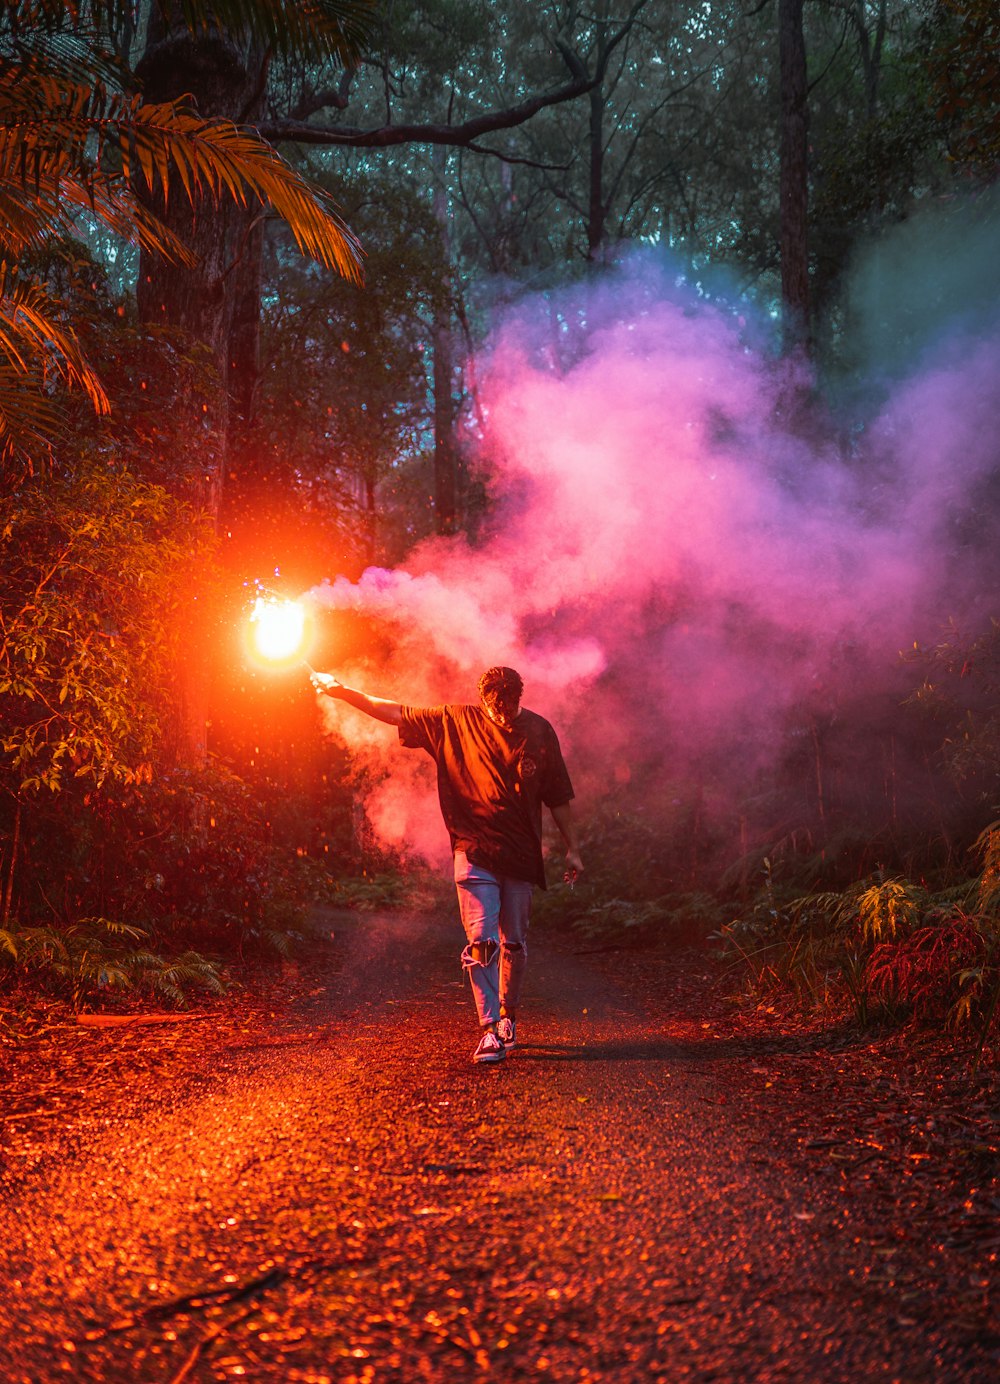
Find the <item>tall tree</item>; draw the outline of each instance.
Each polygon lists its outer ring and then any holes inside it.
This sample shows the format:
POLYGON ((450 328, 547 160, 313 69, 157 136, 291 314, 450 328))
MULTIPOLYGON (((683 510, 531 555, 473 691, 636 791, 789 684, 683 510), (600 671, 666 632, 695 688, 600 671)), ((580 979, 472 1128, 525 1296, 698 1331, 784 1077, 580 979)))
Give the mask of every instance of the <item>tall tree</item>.
POLYGON ((436 146, 434 152, 435 185, 433 202, 434 216, 441 239, 442 260, 446 267, 446 281, 435 305, 433 326, 434 460, 434 501, 437 533, 454 534, 457 524, 458 482, 458 461, 455 434, 453 327, 451 268, 454 263, 450 221, 451 209, 446 183, 448 153, 443 146, 436 146))
MULTIPOLYGON (((582 208, 586 229, 586 258, 592 262, 602 258, 606 242, 606 221, 611 208, 610 191, 606 185, 606 158, 611 132, 607 126, 612 115, 611 93, 620 83, 628 67, 628 49, 650 0, 635 0, 623 16, 606 0, 601 0, 594 13, 587 13, 580 36, 558 36, 556 41, 571 73, 581 82, 589 83, 588 97, 589 115, 586 143, 586 200, 582 208), (614 74, 610 68, 620 54, 620 61, 614 74)), ((631 99, 638 94, 633 85, 616 117, 618 124, 625 124, 629 117, 631 99)), ((567 27, 576 28, 581 19, 574 13, 567 27)))
POLYGON ((782 299, 786 345, 800 344, 808 348, 810 341, 809 221, 808 203, 809 187, 807 116, 807 72, 803 17, 804 0, 778 0, 781 122, 780 175, 780 252, 782 299))
MULTIPOLYGON (((190 252, 190 263, 179 270, 146 253, 140 263, 137 298, 141 319, 152 325, 170 324, 207 347, 219 373, 220 391, 213 424, 220 437, 217 466, 206 471, 204 503, 217 518, 220 513, 224 475, 229 464, 229 432, 232 413, 246 421, 251 414, 256 386, 263 208, 238 195, 212 198, 196 194, 186 201, 167 202, 156 190, 152 199, 156 212, 190 252)), ((168 104, 188 97, 201 114, 241 129, 257 127, 264 111, 268 69, 275 47, 300 58, 323 57, 346 68, 357 62, 364 21, 371 18, 371 0, 328 0, 314 7, 269 0, 214 7, 195 21, 185 7, 170 0, 150 10, 143 54, 136 70, 147 100, 168 104)), ((330 263, 353 279, 359 276, 358 255, 330 263)))

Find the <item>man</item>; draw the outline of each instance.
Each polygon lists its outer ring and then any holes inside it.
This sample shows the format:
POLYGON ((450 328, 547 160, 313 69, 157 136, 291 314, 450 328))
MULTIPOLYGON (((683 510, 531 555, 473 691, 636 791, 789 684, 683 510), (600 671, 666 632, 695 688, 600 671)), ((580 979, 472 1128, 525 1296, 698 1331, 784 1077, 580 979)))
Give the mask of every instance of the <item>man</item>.
POLYGON ((472 1058, 475 1063, 498 1063, 516 1043, 516 1011, 526 969, 528 928, 533 887, 545 888, 542 848, 542 805, 547 806, 567 848, 565 879, 573 882, 582 869, 571 806, 573 791, 555 731, 546 719, 519 706, 524 685, 518 672, 506 667, 492 667, 479 678, 479 705, 450 704, 427 708, 407 706, 346 687, 330 674, 312 673, 315 688, 397 728, 402 745, 426 750, 436 762, 439 805, 450 836, 461 919, 468 940, 461 959, 471 981, 482 1035, 472 1058))

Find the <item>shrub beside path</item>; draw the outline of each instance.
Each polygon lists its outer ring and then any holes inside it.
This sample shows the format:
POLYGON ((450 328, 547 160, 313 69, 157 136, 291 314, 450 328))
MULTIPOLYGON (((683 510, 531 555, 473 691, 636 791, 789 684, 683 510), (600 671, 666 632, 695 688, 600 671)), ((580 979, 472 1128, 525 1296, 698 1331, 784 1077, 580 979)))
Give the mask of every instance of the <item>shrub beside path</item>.
POLYGON ((662 1381, 992 1381, 1000 1371, 996 1083, 988 1067, 976 1077, 941 1043, 915 1047, 906 1035, 877 1038, 726 1003, 701 963, 660 953, 579 953, 567 939, 536 935, 517 1048, 496 1069, 472 1066, 473 1007, 458 970, 454 920, 402 915, 330 917, 334 938, 275 986, 257 985, 191 1024, 84 1030, 56 1021, 2 1056, 6 1078, 0 1152, 0 1377, 8 1384, 65 1380, 162 1384, 230 1379, 346 1384, 451 1380, 662 1381))

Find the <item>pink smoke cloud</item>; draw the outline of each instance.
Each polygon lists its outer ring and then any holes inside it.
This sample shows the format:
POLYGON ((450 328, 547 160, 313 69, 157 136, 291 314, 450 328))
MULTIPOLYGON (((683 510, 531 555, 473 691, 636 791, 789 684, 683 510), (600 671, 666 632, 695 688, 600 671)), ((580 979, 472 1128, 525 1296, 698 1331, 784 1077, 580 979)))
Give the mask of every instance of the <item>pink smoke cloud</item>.
MULTIPOLYGON (((758 772, 780 764, 791 733, 859 692, 896 697, 902 687, 898 654, 945 619, 963 586, 962 564, 956 562, 955 517, 996 465, 1000 338, 968 340, 903 381, 848 454, 825 419, 803 425, 796 412, 808 380, 749 339, 745 316, 701 300, 639 256, 609 282, 523 306, 503 323, 477 368, 485 426, 474 443, 496 507, 490 536, 473 546, 462 538, 428 540, 397 570, 368 569, 356 584, 338 576, 308 593, 320 607, 361 612, 385 623, 394 653, 387 668, 367 663, 339 670, 343 680, 407 703, 472 700, 478 673, 491 663, 511 663, 526 679, 525 704, 553 719, 587 801, 626 781, 710 773, 712 800, 734 799, 758 772)), ((326 702, 331 730, 391 771, 368 805, 384 840, 437 858, 443 851, 428 763, 395 745, 394 732, 326 702)))

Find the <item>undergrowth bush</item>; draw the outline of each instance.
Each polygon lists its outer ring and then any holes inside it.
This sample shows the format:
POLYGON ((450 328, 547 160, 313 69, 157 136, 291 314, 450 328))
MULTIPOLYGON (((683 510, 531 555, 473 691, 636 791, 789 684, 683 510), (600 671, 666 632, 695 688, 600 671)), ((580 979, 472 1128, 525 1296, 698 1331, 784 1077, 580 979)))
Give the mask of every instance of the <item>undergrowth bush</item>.
POLYGON ((172 950, 198 949, 240 958, 269 951, 287 952, 305 911, 304 882, 294 851, 275 850, 266 816, 250 784, 219 763, 200 768, 180 768, 160 775, 150 782, 91 797, 86 804, 64 800, 59 811, 35 819, 28 848, 31 888, 21 899, 20 915, 64 929, 80 917, 116 918, 172 950))
POLYGON ((570 892, 564 885, 550 891, 536 904, 534 915, 542 923, 550 926, 564 924, 583 940, 596 944, 640 946, 654 944, 690 945, 702 941, 723 916, 719 902, 705 893, 667 893, 651 899, 611 897, 602 897, 600 890, 585 879, 570 892))
POLYGON ((404 908, 418 912, 454 906, 454 887, 442 873, 411 866, 404 868, 383 863, 382 867, 371 871, 363 867, 361 874, 328 879, 323 892, 323 900, 331 906, 367 913, 404 908))
POLYGON ((981 1027, 995 1004, 1000 971, 998 967, 997 938, 992 922, 981 917, 942 913, 904 937, 880 943, 874 947, 866 963, 866 980, 872 994, 891 1010, 904 1012, 921 1023, 938 1023, 954 1031, 976 1022, 981 1027))
POLYGON ((25 816, 18 893, 0 938, 0 963, 70 996, 75 1005, 128 989, 179 1004, 190 991, 221 989, 226 962, 288 955, 303 935, 308 909, 327 883, 325 866, 275 838, 255 787, 215 761, 199 769, 175 769, 144 783, 111 786, 101 793, 64 790, 50 799, 40 799, 25 816))
POLYGON ((691 883, 690 863, 696 826, 690 804, 679 798, 651 815, 627 810, 620 801, 610 797, 589 816, 580 844, 586 870, 572 889, 561 882, 558 872, 564 854, 561 842, 553 836, 550 875, 555 877, 549 890, 536 896, 532 915, 541 927, 567 928, 589 944, 614 946, 659 944, 688 945, 703 942, 728 916, 726 908, 714 894, 691 883))
POLYGON ((8 927, 0 930, 0 969, 19 970, 35 977, 43 987, 66 994, 76 1009, 108 992, 127 992, 164 999, 181 1008, 187 1003, 187 992, 193 988, 220 994, 225 988, 219 966, 197 953, 189 951, 167 959, 143 947, 148 935, 142 930, 107 918, 84 918, 73 924, 58 928, 51 926, 8 927))
POLYGON ((1000 822, 985 828, 973 848, 982 866, 978 874, 956 879, 932 891, 925 883, 877 873, 841 889, 799 894, 777 877, 768 858, 763 863, 759 890, 751 903, 714 934, 720 958, 749 994, 761 1000, 785 994, 813 1009, 848 1012, 862 1025, 876 1021, 908 1022, 972 1034, 980 1054, 994 1030, 1000 987, 1000 822))

